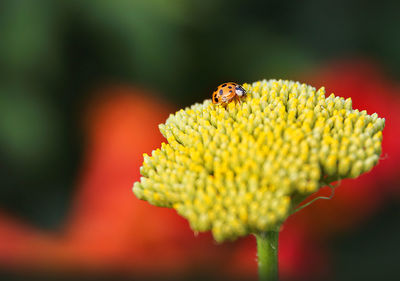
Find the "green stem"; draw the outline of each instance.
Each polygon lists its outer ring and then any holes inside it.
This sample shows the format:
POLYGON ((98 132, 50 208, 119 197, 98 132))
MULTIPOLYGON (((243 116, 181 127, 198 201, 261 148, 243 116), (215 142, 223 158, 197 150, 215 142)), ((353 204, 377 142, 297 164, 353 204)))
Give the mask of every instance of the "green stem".
POLYGON ((278 280, 278 241, 279 231, 271 231, 263 233, 256 234, 257 246, 258 262, 259 280, 262 281, 274 281, 278 280))

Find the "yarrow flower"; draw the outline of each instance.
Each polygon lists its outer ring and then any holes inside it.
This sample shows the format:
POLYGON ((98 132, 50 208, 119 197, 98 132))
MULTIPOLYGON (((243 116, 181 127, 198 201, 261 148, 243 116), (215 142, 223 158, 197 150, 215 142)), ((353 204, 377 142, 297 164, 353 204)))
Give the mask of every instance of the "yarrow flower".
POLYGON ((293 211, 298 204, 309 195, 328 183, 345 178, 354 178, 370 170, 378 162, 381 151, 382 132, 386 119, 352 108, 352 100, 332 95, 326 97, 324 88, 316 89, 311 86, 297 82, 280 80, 264 80, 243 85, 248 94, 240 103, 231 103, 226 107, 213 105, 209 99, 170 115, 165 124, 158 126, 169 143, 162 143, 161 148, 153 151, 151 156, 144 154, 144 162, 141 170, 142 178, 132 186, 136 196, 156 206, 171 207, 188 220, 192 229, 197 232, 211 230, 216 241, 220 242, 247 235, 278 231, 280 225, 293 211))

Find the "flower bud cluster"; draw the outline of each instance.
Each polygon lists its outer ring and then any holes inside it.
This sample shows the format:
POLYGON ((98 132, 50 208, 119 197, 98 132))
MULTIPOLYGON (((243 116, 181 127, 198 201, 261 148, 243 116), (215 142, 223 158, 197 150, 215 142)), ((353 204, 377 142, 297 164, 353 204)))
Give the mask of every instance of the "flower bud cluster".
POLYGON ((137 197, 157 206, 172 207, 190 222, 193 231, 211 231, 217 242, 276 228, 291 213, 293 195, 309 195, 318 190, 327 179, 332 180, 357 177, 361 174, 370 170, 378 161, 381 151, 382 131, 386 122, 375 113, 371 115, 353 108, 351 98, 345 99, 332 94, 326 97, 324 88, 316 89, 308 85, 292 81, 265 80, 243 85, 248 95, 239 103, 230 103, 227 107, 217 106, 207 100, 170 115, 165 124, 159 126, 168 143, 162 143, 161 148, 154 150, 150 156, 145 153, 140 182, 134 184, 133 190, 137 197))

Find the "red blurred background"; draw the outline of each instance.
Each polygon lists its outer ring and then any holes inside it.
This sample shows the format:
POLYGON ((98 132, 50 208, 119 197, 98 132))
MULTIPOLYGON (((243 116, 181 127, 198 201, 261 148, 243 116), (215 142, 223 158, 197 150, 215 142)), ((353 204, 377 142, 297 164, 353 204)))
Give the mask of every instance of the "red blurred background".
MULTIPOLYGON (((253 236, 217 245, 209 233, 193 234, 186 221, 173 210, 155 207, 136 198, 132 192, 133 182, 138 181, 143 152, 149 153, 164 141, 156 126, 176 110, 209 97, 209 92, 222 81, 250 82, 264 78, 293 79, 326 89, 340 96, 352 98, 354 107, 386 118, 383 140, 383 151, 379 164, 370 172, 356 179, 342 181, 331 200, 320 200, 290 217, 282 228, 279 252, 281 280, 400 280, 397 263, 400 259, 399 188, 399 125, 400 88, 399 84, 400 42, 397 32, 400 22, 397 12, 400 7, 397 1, 382 1, 378 5, 355 1, 230 1, 224 0, 208 1, 92 1, 4 0, 0 6, 0 163, 0 280, 143 280, 163 279, 184 280, 257 279, 256 246, 253 236)), ((310 198, 331 192, 327 187, 310 198)))
MULTIPOLYGON (((250 237, 234 242, 216 245, 209 233, 194 235, 186 221, 170 209, 158 208, 137 199, 131 192, 132 183, 139 179, 143 153, 158 147, 163 139, 156 126, 177 108, 144 90, 125 85, 102 86, 88 105, 82 120, 85 134, 85 153, 76 182, 76 189, 63 227, 56 231, 43 231, 4 211, 0 217, 0 267, 9 272, 21 272, 26 276, 116 276, 141 278, 197 278, 205 276, 213 278, 257 279, 255 239, 250 237)), ((324 85, 328 90, 344 97, 352 97, 355 108, 367 109, 369 113, 375 112, 386 118, 382 158, 378 166, 358 179, 343 181, 330 201, 320 200, 289 218, 282 228, 279 254, 281 280, 326 280, 335 279, 332 249, 335 240, 342 235, 352 235, 364 227, 389 205, 398 203, 400 192, 396 184, 400 150, 396 140, 400 135, 395 125, 400 118, 397 108, 400 104, 397 85, 384 78, 376 65, 365 60, 335 62, 302 79, 317 86, 324 85)), ((330 190, 322 189, 319 194, 326 193, 330 190)))

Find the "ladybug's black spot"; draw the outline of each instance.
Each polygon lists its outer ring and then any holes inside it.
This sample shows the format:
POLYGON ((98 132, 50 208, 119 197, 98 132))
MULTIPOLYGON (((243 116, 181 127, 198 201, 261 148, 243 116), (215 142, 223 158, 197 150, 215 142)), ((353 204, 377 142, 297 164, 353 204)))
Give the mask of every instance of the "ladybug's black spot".
POLYGON ((222 95, 223 94, 223 90, 221 90, 223 89, 219 90, 219 95, 222 95))
POLYGON ((232 89, 232 87, 230 86, 227 88, 232 89))
POLYGON ((215 97, 214 100, 215 103, 218 103, 219 101, 218 97, 215 97))
POLYGON ((228 92, 232 93, 232 89, 231 91, 228 92))
POLYGON ((222 87, 226 87, 228 85, 226 83, 222 85, 222 87))

